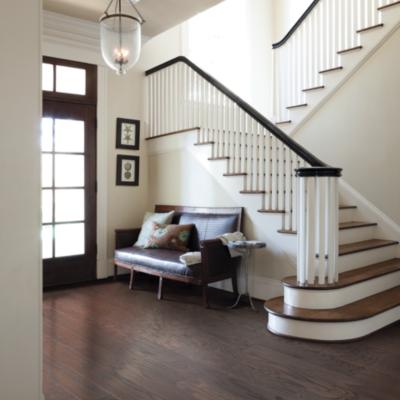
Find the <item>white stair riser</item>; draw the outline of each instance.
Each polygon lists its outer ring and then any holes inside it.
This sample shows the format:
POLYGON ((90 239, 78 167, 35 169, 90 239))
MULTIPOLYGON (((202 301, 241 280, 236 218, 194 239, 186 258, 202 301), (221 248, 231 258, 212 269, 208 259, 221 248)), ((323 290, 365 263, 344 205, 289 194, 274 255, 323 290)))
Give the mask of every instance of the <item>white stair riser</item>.
POLYGON ((348 222, 356 220, 356 209, 341 209, 339 212, 339 222, 348 222))
POLYGON ((396 257, 397 246, 388 246, 385 247, 369 250, 351 254, 340 256, 338 257, 337 268, 339 272, 343 272, 351 270, 376 263, 385 261, 396 257))
POLYGON ((374 332, 399 320, 400 318, 400 305, 394 308, 367 319, 357 321, 343 322, 322 322, 306 321, 284 318, 271 314, 268 317, 268 329, 273 333, 298 338, 323 341, 339 341, 352 340, 364 337, 374 332))
POLYGON ((370 227, 366 227, 340 230, 339 233, 339 244, 353 243, 355 242, 367 240, 377 237, 375 236, 376 229, 375 225, 370 227))
POLYGON ((284 286, 284 299, 285 303, 291 306, 302 308, 315 309, 331 309, 340 307, 392 288, 400 285, 400 270, 392 273, 353 285, 338 289, 326 290, 298 289, 284 286))

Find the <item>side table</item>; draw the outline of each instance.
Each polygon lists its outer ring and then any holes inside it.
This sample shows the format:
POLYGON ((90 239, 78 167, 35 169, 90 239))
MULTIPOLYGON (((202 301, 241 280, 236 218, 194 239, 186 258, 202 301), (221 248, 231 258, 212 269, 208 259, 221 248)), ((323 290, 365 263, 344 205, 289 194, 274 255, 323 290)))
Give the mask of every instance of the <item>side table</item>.
POLYGON ((251 257, 251 252, 256 249, 265 248, 267 243, 263 242, 254 240, 245 240, 243 241, 236 241, 228 242, 228 247, 235 250, 242 255, 242 263, 241 267, 244 273, 245 277, 245 293, 239 293, 237 298, 234 304, 229 308, 234 308, 238 306, 239 303, 242 296, 248 297, 251 308, 256 311, 256 310, 249 292, 248 282, 249 280, 249 272, 253 269, 253 265, 249 265, 254 263, 254 257, 251 257))

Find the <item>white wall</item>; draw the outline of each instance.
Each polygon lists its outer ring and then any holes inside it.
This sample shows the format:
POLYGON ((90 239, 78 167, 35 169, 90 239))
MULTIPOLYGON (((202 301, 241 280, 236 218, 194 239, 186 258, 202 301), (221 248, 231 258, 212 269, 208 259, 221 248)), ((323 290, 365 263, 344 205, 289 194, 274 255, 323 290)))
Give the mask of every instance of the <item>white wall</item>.
POLYGON ((273 0, 274 4, 274 31, 273 38, 274 42, 280 41, 288 32, 312 2, 312 0, 273 0))
POLYGON ((22 0, 20 1, 3 3, 0 18, 0 52, 2 56, 0 64, 0 85, 1 89, 0 106, 0 183, 1 187, 0 214, 0 252, 1 256, 0 277, 0 398, 6 400, 39 400, 41 396, 41 266, 40 239, 40 161, 39 134, 41 107, 40 90, 40 17, 41 5, 39 0, 22 0))
POLYGON ((399 154, 400 144, 400 97, 399 93, 400 79, 398 68, 400 61, 400 29, 386 43, 300 130, 294 138, 308 149, 326 162, 344 169, 343 174, 345 180, 378 208, 398 224, 400 224, 400 187, 399 182, 400 160, 399 154))

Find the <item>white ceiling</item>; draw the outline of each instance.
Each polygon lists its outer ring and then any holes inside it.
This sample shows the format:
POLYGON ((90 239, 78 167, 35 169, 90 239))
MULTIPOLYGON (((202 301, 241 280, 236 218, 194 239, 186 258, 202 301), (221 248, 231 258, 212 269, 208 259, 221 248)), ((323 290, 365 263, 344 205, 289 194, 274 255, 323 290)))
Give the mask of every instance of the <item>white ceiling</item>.
MULTIPOLYGON (((143 26, 143 34, 149 37, 154 36, 184 21, 198 13, 222 1, 223 0, 141 0, 136 6, 142 14, 146 22, 143 26)), ((43 9, 74 17, 94 21, 98 21, 110 0, 43 0, 43 9)), ((123 0, 126 4, 127 0, 123 0)))

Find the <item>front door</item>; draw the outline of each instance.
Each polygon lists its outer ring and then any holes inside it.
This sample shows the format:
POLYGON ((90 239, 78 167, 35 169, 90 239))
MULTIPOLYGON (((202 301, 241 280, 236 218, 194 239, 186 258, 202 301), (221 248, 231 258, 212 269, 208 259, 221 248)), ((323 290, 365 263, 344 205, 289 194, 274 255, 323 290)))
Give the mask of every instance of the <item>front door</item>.
POLYGON ((52 99, 43 101, 42 141, 42 231, 44 287, 88 281, 96 279, 96 120, 96 106, 94 105, 52 99))

